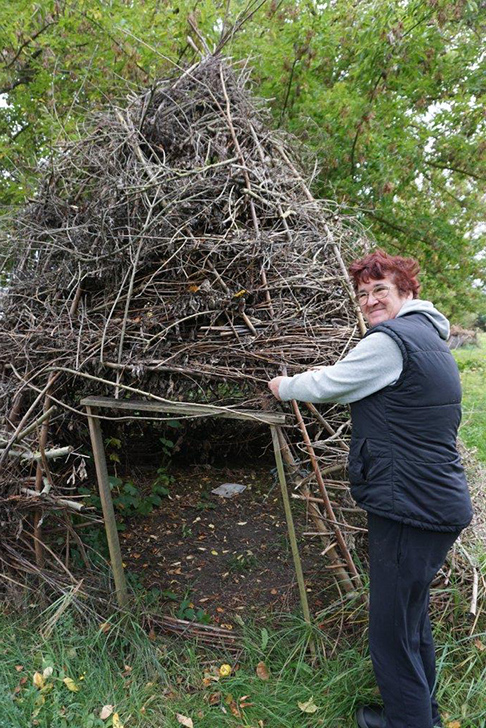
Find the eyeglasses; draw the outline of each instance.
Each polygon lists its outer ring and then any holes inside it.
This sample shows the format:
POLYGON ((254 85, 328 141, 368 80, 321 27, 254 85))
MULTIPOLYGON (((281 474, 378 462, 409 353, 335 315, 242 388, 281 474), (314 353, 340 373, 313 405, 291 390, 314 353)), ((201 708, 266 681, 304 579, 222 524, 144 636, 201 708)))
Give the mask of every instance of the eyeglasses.
POLYGON ((360 306, 367 304, 369 298, 370 292, 374 298, 378 300, 382 300, 386 298, 391 290, 391 286, 383 284, 379 284, 372 289, 372 291, 368 292, 362 291, 357 294, 357 299, 360 306))

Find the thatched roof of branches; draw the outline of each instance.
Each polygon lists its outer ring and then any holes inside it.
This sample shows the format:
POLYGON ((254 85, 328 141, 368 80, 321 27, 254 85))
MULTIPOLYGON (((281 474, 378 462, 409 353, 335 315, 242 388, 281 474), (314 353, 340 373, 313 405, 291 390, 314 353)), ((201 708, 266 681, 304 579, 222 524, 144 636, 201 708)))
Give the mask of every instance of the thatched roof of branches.
MULTIPOLYGON (((245 89, 246 76, 212 58, 173 80, 168 80, 131 101, 125 110, 112 109, 96 118, 81 141, 58 151, 44 177, 37 196, 16 220, 14 237, 15 265, 3 316, 2 361, 7 364, 14 358, 19 376, 32 375, 45 365, 95 372, 120 371, 127 380, 143 382, 150 371, 162 375, 151 379, 158 392, 181 398, 199 390, 202 382, 243 382, 249 399, 258 400, 265 380, 284 363, 291 369, 335 360, 356 334, 356 316, 345 289, 334 246, 349 247, 353 234, 340 223, 332 206, 308 201, 298 174, 286 157, 282 140, 270 132, 265 115, 245 89)), ((3 381, 9 400, 18 386, 15 375, 3 381)))
MULTIPOLYGON (((339 217, 333 204, 315 201, 304 181, 305 177, 286 138, 271 131, 265 108, 248 91, 248 72, 212 56, 128 101, 126 108, 112 108, 90 120, 80 140, 58 149, 45 169, 36 197, 7 225, 13 263, 8 290, 4 296, 0 337, 1 405, 0 458, 4 464, 0 484, 3 570, 40 571, 50 584, 68 580, 67 570, 52 553, 39 553, 39 526, 46 512, 79 507, 72 494, 85 466, 78 456, 56 461, 55 451, 87 444, 82 437, 85 414, 79 404, 83 395, 158 397, 258 409, 278 408, 266 387, 267 380, 285 369, 291 374, 310 366, 336 362, 359 337, 360 327, 342 261, 362 245, 360 228, 339 217), (34 533, 28 513, 37 512, 34 533)), ((354 570, 347 547, 352 545, 352 526, 342 528, 353 508, 342 477, 348 446, 343 438, 349 419, 343 407, 309 408, 282 445, 290 474, 300 479, 300 496, 310 497, 317 464, 320 470, 319 498, 328 487, 334 504, 307 500, 315 528, 339 544, 325 549, 338 575, 354 570), (311 475, 302 479, 302 464, 311 475)))

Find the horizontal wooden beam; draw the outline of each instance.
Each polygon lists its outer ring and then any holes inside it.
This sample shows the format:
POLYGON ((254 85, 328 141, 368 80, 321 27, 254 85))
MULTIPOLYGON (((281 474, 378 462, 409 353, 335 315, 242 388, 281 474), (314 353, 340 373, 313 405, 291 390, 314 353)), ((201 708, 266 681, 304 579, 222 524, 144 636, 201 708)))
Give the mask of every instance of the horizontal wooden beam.
POLYGON ((283 425, 286 421, 286 415, 282 413, 269 412, 256 410, 237 410, 205 404, 157 401, 133 400, 120 400, 109 397, 88 397, 81 400, 81 405, 88 407, 96 407, 120 410, 153 412, 160 413, 169 413, 177 415, 195 417, 213 417, 251 421, 272 425, 283 425))

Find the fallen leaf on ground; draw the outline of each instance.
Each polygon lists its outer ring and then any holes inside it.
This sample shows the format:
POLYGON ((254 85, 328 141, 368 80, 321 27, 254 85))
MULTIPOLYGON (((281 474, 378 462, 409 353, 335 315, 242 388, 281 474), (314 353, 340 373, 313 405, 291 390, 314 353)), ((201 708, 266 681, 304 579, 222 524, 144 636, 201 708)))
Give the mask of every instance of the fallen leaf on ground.
POLYGON ((101 720, 104 720, 108 718, 113 713, 114 707, 113 705, 105 705, 101 710, 99 716, 101 720))
POLYGON ((44 687, 45 681, 43 675, 39 672, 35 672, 33 676, 33 682, 34 686, 40 689, 44 687))
POLYGON ((451 721, 453 722, 449 722, 446 724, 447 728, 461 728, 461 724, 460 721, 451 721))
POLYGON ((237 717, 240 717, 240 712, 235 700, 232 694, 230 694, 225 697, 225 702, 228 706, 229 707, 232 714, 237 717))
POLYGON ((215 705, 219 703, 221 699, 221 694, 220 692, 216 692, 208 695, 208 701, 209 705, 215 705))
POLYGON ((79 688, 71 677, 67 677, 63 679, 63 681, 67 688, 72 692, 78 692, 79 688))
POLYGON ((181 714, 176 714, 177 720, 179 723, 187 728, 193 728, 193 723, 192 719, 188 717, 181 714))
POLYGON ((475 645, 478 650, 483 651, 486 649, 486 647, 481 641, 478 637, 474 642, 475 645))
POLYGON ((124 728, 123 724, 122 724, 118 713, 114 713, 113 716, 113 720, 112 724, 113 728, 124 728))
POLYGON ((256 671, 257 676, 262 680, 269 680, 270 676, 270 674, 266 665, 263 661, 262 661, 257 664, 256 671))
POLYGON ((318 710, 318 706, 316 706, 314 702, 313 697, 311 697, 308 701, 302 702, 298 702, 298 706, 300 710, 306 713, 314 713, 318 710))
POLYGON ((250 695, 244 695, 246 696, 242 696, 239 700, 239 707, 242 709, 249 707, 254 705, 254 703, 250 701, 249 702, 250 695))
POLYGON ((219 673, 219 668, 215 666, 211 666, 210 670, 206 670, 204 673, 203 685, 207 686, 213 682, 219 682, 221 678, 220 671, 219 673))
POLYGON ((53 667, 51 666, 49 666, 45 668, 43 672, 43 678, 46 679, 47 679, 52 676, 53 672, 53 667))

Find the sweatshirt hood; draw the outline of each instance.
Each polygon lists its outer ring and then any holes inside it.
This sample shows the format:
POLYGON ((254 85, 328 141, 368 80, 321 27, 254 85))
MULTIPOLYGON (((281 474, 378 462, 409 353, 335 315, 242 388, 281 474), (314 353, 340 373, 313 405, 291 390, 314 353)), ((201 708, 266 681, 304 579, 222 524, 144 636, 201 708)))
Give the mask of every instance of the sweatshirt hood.
POLYGON ((441 338, 445 340, 449 339, 450 329, 450 325, 448 319, 441 313, 440 313, 430 301, 418 299, 412 299, 405 302, 397 315, 397 318, 406 314, 413 313, 420 313, 426 316, 433 324, 437 330, 441 338))

